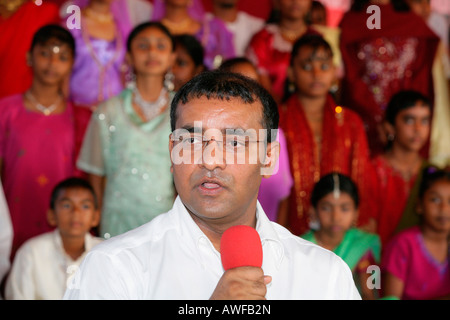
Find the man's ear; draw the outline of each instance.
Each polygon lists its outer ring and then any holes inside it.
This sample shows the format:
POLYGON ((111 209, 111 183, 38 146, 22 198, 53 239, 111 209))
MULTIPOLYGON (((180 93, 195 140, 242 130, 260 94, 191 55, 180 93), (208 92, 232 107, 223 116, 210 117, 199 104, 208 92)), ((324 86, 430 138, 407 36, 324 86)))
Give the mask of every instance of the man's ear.
POLYGON ((55 227, 57 226, 57 219, 56 214, 53 209, 49 209, 47 212, 47 220, 50 226, 55 227))
POLYGON ((264 160, 263 159, 263 164, 261 168, 261 174, 264 178, 268 178, 272 175, 277 173, 279 166, 278 162, 280 151, 280 146, 278 141, 274 141, 272 142, 267 144, 267 147, 264 160))
POLYGON ((174 142, 173 135, 172 132, 169 136, 169 152, 171 164, 170 169, 170 171, 173 175, 173 164, 172 155, 172 151, 174 147, 174 142))

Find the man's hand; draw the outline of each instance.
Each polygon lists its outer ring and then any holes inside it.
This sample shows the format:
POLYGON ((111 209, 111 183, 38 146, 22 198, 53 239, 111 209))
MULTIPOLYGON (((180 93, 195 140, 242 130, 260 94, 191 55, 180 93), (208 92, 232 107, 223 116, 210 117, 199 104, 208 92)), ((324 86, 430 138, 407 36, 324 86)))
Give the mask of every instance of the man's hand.
POLYGON ((264 276, 263 269, 256 267, 237 267, 226 271, 222 276, 217 285, 210 299, 213 300, 265 300, 265 296, 267 291, 266 285, 271 282, 272 278, 269 276, 264 276))

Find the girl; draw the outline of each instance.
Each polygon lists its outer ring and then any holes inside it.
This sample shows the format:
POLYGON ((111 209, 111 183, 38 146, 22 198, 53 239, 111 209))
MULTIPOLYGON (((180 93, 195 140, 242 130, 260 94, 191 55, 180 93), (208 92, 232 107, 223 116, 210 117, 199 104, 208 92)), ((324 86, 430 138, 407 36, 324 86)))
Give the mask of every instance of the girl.
POLYGON ((450 299, 450 267, 449 241, 450 233, 450 171, 438 170, 431 167, 425 170, 423 180, 420 188, 417 212, 420 216, 420 223, 401 232, 392 239, 383 251, 381 267, 382 271, 382 286, 385 296, 395 296, 401 299, 450 299))
POLYGON ((73 174, 75 157, 73 111, 62 92, 63 83, 69 76, 73 65, 75 50, 75 42, 70 33, 58 25, 48 25, 39 29, 34 36, 26 61, 33 71, 33 81, 31 86, 25 93, 7 97, 0 101, 0 166, 3 185, 11 216, 14 233, 12 255, 25 240, 53 229, 47 224, 46 215, 48 207, 47 201, 54 185, 61 180, 73 174))
POLYGON ((317 230, 311 230, 301 237, 334 252, 339 256, 348 264, 354 275, 355 281, 358 288, 363 299, 374 299, 377 293, 368 287, 367 282, 369 275, 366 268, 371 265, 379 264, 381 247, 379 237, 376 235, 365 232, 354 227, 357 220, 359 208, 359 199, 357 187, 349 177, 338 173, 331 173, 322 177, 314 187, 311 197, 311 203, 317 216, 320 226, 317 230))
POLYGON ((201 44, 193 35, 183 34, 174 37, 176 45, 176 59, 172 71, 174 75, 174 90, 177 91, 183 85, 196 75, 205 70, 205 67, 203 63, 204 57, 204 50, 201 44))
POLYGON ((329 91, 335 79, 335 69, 332 61, 333 53, 330 46, 319 34, 307 34, 298 40, 293 47, 289 72, 289 77, 296 87, 296 92, 280 107, 280 126, 286 135, 291 171, 294 178, 294 185, 291 193, 289 213, 284 217, 279 217, 279 222, 287 227, 295 234, 299 235, 305 232, 310 228, 309 223, 313 222, 310 218, 310 195, 315 183, 324 175, 336 171, 350 176, 359 188, 362 200, 361 214, 358 221, 358 225, 367 224, 371 206, 366 175, 366 171, 370 168, 369 153, 367 145, 367 140, 361 119, 353 112, 336 104, 329 91))
POLYGON ((374 171, 374 184, 378 193, 376 204, 378 208, 372 212, 376 215, 370 219, 374 232, 378 233, 384 245, 396 231, 418 224, 417 216, 415 210, 418 189, 421 179, 420 173, 429 163, 420 155, 420 151, 426 143, 429 136, 431 116, 431 104, 427 97, 415 91, 408 90, 396 93, 389 102, 386 110, 384 124, 388 142, 386 150, 382 155, 377 156, 372 160, 374 171))
POLYGON ((312 2, 311 0, 277 0, 275 3, 278 9, 273 12, 278 14, 275 18, 270 20, 263 29, 254 35, 251 40, 245 54, 257 67, 261 77, 261 83, 265 88, 269 90, 277 101, 281 102, 284 94, 287 71, 289 65, 292 47, 295 41, 308 32, 314 31, 322 34, 333 47, 334 55, 334 62, 337 67, 340 63, 340 54, 338 48, 339 33, 334 29, 316 25, 311 26, 309 20, 309 14, 312 2))
POLYGON ((132 27, 127 11, 126 2, 122 0, 75 0, 75 4, 82 8, 82 24, 80 29, 70 29, 77 43, 77 54, 70 84, 70 97, 77 106, 83 106, 89 109, 95 108, 97 104, 121 92, 124 84, 122 75, 126 50, 125 45, 128 34, 132 27))
POLYGON ((169 107, 172 96, 173 85, 166 76, 175 59, 174 42, 168 30, 159 21, 140 24, 131 32, 127 42, 127 59, 136 74, 136 84, 131 88, 127 88, 119 95, 101 104, 92 116, 85 137, 77 164, 79 168, 89 174, 89 178, 99 197, 102 208, 100 228, 101 235, 105 237, 117 235, 141 225, 157 215, 170 209, 173 203, 174 193, 170 168, 170 156, 167 148, 170 134, 169 107))
POLYGON ((219 19, 214 17, 210 19, 205 16, 202 8, 201 1, 195 0, 164 0, 154 0, 154 9, 152 19, 154 21, 161 21, 170 31, 173 35, 188 34, 195 36, 204 48, 204 64, 209 70, 217 68, 223 60, 234 57, 235 53, 232 33, 227 30, 225 24, 219 19))

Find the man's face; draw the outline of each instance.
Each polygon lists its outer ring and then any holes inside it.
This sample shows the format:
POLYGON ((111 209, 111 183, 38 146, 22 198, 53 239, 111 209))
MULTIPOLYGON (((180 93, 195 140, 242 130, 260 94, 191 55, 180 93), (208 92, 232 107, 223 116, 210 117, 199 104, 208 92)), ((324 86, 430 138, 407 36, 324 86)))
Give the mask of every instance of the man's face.
POLYGON ((261 177, 261 168, 265 166, 262 158, 255 161, 249 161, 251 155, 258 154, 259 150, 273 154, 277 153, 272 149, 279 145, 275 142, 265 147, 256 141, 263 141, 262 108, 261 103, 245 104, 239 99, 223 100, 202 98, 194 99, 183 105, 179 105, 177 111, 177 118, 174 132, 181 129, 191 133, 192 139, 174 140, 174 133, 170 142, 170 148, 175 186, 180 197, 189 212, 198 220, 227 224, 241 222, 255 214, 255 208, 261 177), (230 158, 230 150, 237 144, 226 140, 230 136, 225 134, 227 129, 236 132, 240 130, 249 134, 245 137, 248 142, 244 148, 245 161, 236 161, 236 156, 230 158), (187 146, 188 151, 190 145, 196 141, 200 141, 197 154, 187 157, 187 161, 179 163, 175 160, 174 154, 178 147, 187 146), (202 143, 202 138, 210 142, 202 143))

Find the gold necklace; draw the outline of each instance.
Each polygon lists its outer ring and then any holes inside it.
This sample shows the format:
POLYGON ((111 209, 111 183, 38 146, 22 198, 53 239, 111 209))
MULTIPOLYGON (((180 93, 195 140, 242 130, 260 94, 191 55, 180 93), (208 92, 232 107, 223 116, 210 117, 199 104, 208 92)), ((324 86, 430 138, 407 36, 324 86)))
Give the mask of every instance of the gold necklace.
POLYGON ((0 5, 4 7, 9 12, 15 12, 22 4, 26 2, 26 0, 0 0, 0 5))
POLYGON ((87 7, 85 11, 85 12, 88 17, 98 21, 98 22, 103 23, 108 23, 112 22, 114 18, 111 12, 106 14, 96 12, 91 9, 92 8, 87 7))
POLYGON ((280 30, 282 37, 291 42, 293 42, 297 40, 304 32, 304 29, 292 30, 288 30, 281 27, 280 26, 280 30))

